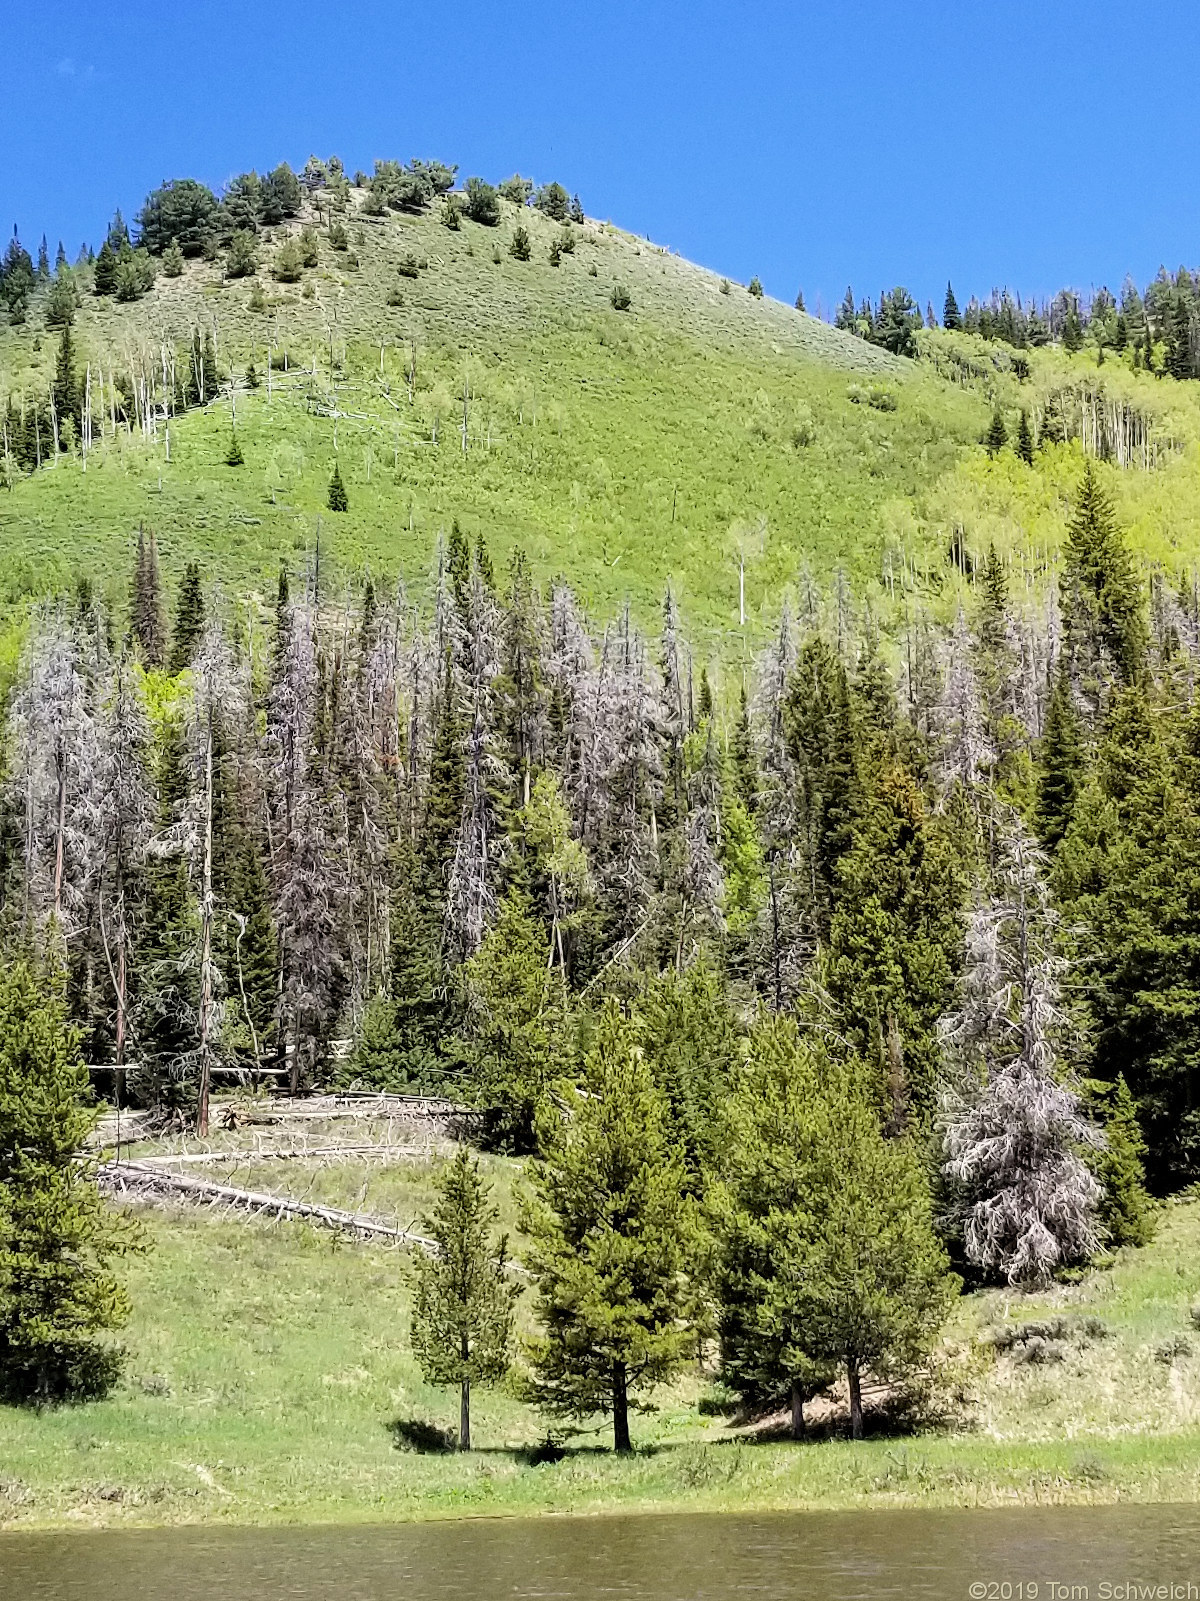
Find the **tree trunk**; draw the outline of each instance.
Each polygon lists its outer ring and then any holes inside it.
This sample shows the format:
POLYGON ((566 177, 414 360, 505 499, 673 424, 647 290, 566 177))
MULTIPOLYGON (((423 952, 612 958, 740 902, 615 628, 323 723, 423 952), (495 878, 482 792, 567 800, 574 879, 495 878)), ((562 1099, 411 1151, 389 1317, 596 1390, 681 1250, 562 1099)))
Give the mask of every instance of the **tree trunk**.
POLYGON ((627 1381, 627 1372, 624 1362, 614 1361, 612 1373, 614 1448, 617 1453, 626 1454, 631 1451, 628 1414, 627 1381))
POLYGON ((862 1407, 859 1364, 856 1356, 847 1359, 847 1371, 849 1391, 851 1435, 854 1441, 861 1440, 863 1433, 862 1407))
POLYGON ((460 1386, 460 1406, 459 1447, 460 1451, 467 1452, 471 1450, 470 1424, 470 1381, 463 1381, 460 1386))
POLYGON ((799 1440, 805 1437, 806 1431, 803 1408, 804 1404, 802 1389, 798 1381, 793 1378, 790 1390, 791 1432, 793 1439, 799 1440))

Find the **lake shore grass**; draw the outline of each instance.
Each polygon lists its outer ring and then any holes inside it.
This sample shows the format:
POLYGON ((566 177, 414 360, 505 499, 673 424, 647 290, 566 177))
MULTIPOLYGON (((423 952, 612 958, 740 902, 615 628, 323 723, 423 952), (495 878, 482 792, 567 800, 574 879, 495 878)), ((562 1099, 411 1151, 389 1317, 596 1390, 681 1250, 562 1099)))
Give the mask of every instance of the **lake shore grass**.
MULTIPOLYGON (((425 1385, 408 1349, 409 1285, 405 1254, 296 1224, 184 1209, 143 1211, 147 1250, 127 1264, 135 1316, 124 1336, 129 1358, 119 1387, 103 1402, 40 1412, 0 1407, 0 1527, 161 1526, 200 1523, 286 1524, 574 1513, 1100 1504, 1200 1500, 1200 1341, 1190 1317, 1200 1289, 1200 1201, 1165 1207, 1155 1242, 1071 1283, 1032 1297, 989 1291, 963 1297, 945 1335, 938 1422, 849 1442, 835 1413, 803 1443, 776 1438, 723 1410, 712 1372, 695 1369, 655 1398, 656 1410, 634 1419, 635 1453, 624 1461, 611 1454, 605 1422, 546 1448, 547 1423, 510 1388, 476 1393, 472 1429, 479 1449, 465 1457, 443 1447, 456 1418, 457 1396, 425 1385), (1030 1360, 1027 1344, 1005 1349, 998 1332, 1058 1321, 1059 1336, 1030 1360)), ((410 1222, 427 1206, 440 1147, 435 1140, 371 1170, 349 1160, 311 1170, 275 1162, 268 1186, 410 1222)), ((515 1163, 486 1158, 505 1225, 514 1220, 515 1163)), ((249 1152, 233 1183, 268 1188, 249 1152)))

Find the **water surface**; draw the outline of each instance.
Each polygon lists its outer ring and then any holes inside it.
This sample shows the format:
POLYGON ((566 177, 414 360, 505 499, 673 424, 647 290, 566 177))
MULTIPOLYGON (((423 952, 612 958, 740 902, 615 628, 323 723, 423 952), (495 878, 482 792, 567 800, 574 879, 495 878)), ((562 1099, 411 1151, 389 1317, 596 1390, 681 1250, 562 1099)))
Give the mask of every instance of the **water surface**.
POLYGON ((513 1519, 415 1525, 0 1534, 0 1601, 436 1601, 836 1601, 931 1598, 948 1601, 1200 1601, 1200 1508, 1188 1506, 997 1510, 513 1519))

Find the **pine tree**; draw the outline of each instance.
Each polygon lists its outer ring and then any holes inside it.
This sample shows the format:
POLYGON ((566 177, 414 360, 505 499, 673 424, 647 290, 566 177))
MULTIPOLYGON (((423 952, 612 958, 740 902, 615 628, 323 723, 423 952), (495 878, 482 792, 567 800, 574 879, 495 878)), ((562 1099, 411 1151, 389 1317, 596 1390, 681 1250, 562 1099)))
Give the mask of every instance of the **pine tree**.
POLYGON ((950 283, 948 282, 944 303, 942 323, 945 330, 957 330, 961 328, 961 317, 957 301, 950 283))
POLYGON ((908 1139, 888 1140, 880 1128, 874 1099, 862 1091, 862 1065, 827 1063, 815 1112, 808 1194, 821 1198, 804 1251, 802 1276, 794 1312, 808 1354, 818 1361, 841 1363, 848 1379, 851 1438, 862 1437, 861 1375, 901 1378, 925 1363, 959 1290, 959 1281, 947 1271, 946 1253, 934 1233, 931 1200, 918 1147, 908 1139))
POLYGON ((561 974, 552 969, 545 932, 532 915, 527 895, 514 890, 502 901, 495 923, 463 970, 468 999, 469 1052, 475 1093, 486 1113, 489 1138, 501 1147, 523 1153, 534 1149, 536 1117, 555 1079, 563 1072, 563 1048, 561 974))
POLYGON ((508 1277, 507 1237, 492 1240, 498 1214, 478 1165, 463 1147, 434 1180, 437 1200, 432 1212, 421 1219, 421 1229, 436 1248, 414 1258, 414 1301, 411 1326, 412 1350, 427 1383, 460 1387, 459 1449, 471 1450, 470 1404, 471 1386, 499 1382, 509 1367, 515 1302, 520 1290, 508 1277))
POLYGON ((1068 647, 1084 666, 1104 654, 1124 683, 1132 683, 1144 669, 1148 642, 1140 586, 1130 555, 1117 524, 1112 504, 1103 488, 1091 458, 1086 459, 1075 508, 1068 530, 1062 583, 1064 616, 1068 647))
POLYGON ((115 292, 118 261, 116 254, 106 238, 97 256, 94 268, 93 291, 96 296, 110 296, 115 292))
POLYGON ((522 262, 528 262, 531 257, 531 244, 528 232, 524 225, 519 224, 515 230, 509 248, 509 254, 515 260, 522 262))
POLYGON ((173 675, 181 673, 191 664, 204 629, 205 615, 202 580, 199 565, 195 561, 187 563, 180 589, 175 620, 172 631, 171 650, 166 670, 173 675))
POLYGON ((985 445, 989 456, 994 457, 1003 449, 1007 441, 1007 430, 1001 409, 998 405, 994 408, 991 421, 985 437, 985 445))
MULTIPOLYGON (((236 430, 234 428, 231 432, 229 445, 224 459, 227 466, 236 467, 244 465, 244 456, 236 430)), ((249 372, 253 372, 252 366, 249 372)), ((250 387, 256 387, 256 383, 250 387)))
POLYGON ((140 648, 143 661, 148 668, 160 668, 165 661, 166 623, 155 535, 139 528, 131 604, 131 628, 140 648))
POLYGON ((348 511, 348 496, 341 476, 339 464, 335 458, 333 470, 328 488, 327 505, 329 510, 336 513, 343 513, 348 511))
POLYGON ((945 822, 930 817, 920 790, 903 766, 887 762, 877 774, 848 850, 839 862, 834 908, 823 964, 823 982, 841 1010, 840 1030, 858 1056, 876 1065, 876 1087, 893 1133, 931 1116, 938 1079, 937 1021, 949 1002, 961 944, 960 910, 965 886, 960 853, 945 822))
POLYGON ((824 1058, 800 1033, 793 1018, 760 1022, 751 1035, 747 1061, 739 1074, 720 1126, 718 1172, 707 1202, 717 1248, 714 1275, 723 1380, 752 1405, 789 1404, 793 1438, 804 1434, 804 1403, 833 1382, 835 1365, 810 1354, 800 1307, 813 1221, 826 1198, 813 1193, 811 1166, 815 1109, 821 1096, 824 1058))
POLYGON ((87 1143, 99 1115, 80 1054, 78 1033, 66 1021, 58 984, 37 974, 23 958, 0 972, 0 1393, 7 1402, 38 1403, 95 1398, 110 1389, 122 1366, 123 1352, 97 1337, 122 1325, 128 1314, 128 1298, 111 1269, 113 1258, 135 1243, 135 1236, 113 1215, 97 1189, 87 1143))
POLYGON ((75 363, 74 341, 71 324, 67 322, 62 326, 52 388, 52 392, 61 439, 66 421, 70 419, 78 433, 82 408, 82 389, 75 363))
POLYGON ((1033 441, 1026 409, 1022 408, 1019 419, 1016 448, 1016 453, 1019 459, 1027 465, 1032 465, 1033 459, 1033 441))
POLYGON ((522 1226, 529 1242, 526 1260, 536 1285, 535 1315, 541 1332, 530 1348, 534 1396, 550 1412, 575 1418, 610 1412, 616 1451, 631 1450, 628 1413, 631 1396, 667 1379, 684 1361, 696 1338, 689 1328, 694 1298, 687 1275, 693 1247, 694 1223, 692 1206, 685 1198, 682 1162, 666 1136, 667 1109, 637 1045, 636 1034, 612 1001, 601 1012, 578 1090, 566 1089, 560 1112, 542 1124, 543 1157, 535 1162, 522 1226))
POLYGON ((1104 1146, 1097 1163, 1098 1175, 1104 1186, 1104 1196, 1100 1204, 1099 1217, 1107 1242, 1116 1247, 1145 1245, 1154 1237, 1154 1206, 1145 1188, 1143 1161, 1147 1148, 1138 1120, 1134 1101, 1123 1075, 1118 1077, 1104 1120, 1104 1146))
POLYGON ((740 691, 738 716, 731 741, 730 751, 736 794, 749 814, 753 815, 757 805, 760 780, 746 691, 744 684, 740 691))
POLYGON ((1048 703, 1045 726, 1039 751, 1036 814, 1037 831, 1044 849, 1052 853, 1063 838, 1071 819, 1084 771, 1083 733, 1073 699, 1067 660, 1060 655, 1048 703))

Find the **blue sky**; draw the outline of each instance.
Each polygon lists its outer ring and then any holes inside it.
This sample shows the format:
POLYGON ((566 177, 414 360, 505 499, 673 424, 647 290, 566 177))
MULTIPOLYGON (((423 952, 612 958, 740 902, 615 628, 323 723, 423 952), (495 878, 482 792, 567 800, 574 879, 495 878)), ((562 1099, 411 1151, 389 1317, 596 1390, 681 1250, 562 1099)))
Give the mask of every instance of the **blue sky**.
POLYGON ((43 0, 5 17, 0 55, 0 227, 18 223, 26 242, 98 240, 115 205, 131 215, 148 189, 166 177, 197 176, 217 186, 241 169, 337 152, 351 170, 381 157, 432 156, 497 180, 515 170, 579 190, 587 208, 742 281, 757 272, 772 295, 836 302, 849 281, 859 295, 901 282, 938 304, 948 275, 961 296, 1002 284, 1041 295, 1067 283, 1083 288, 1200 260, 1200 165, 1195 159, 1193 70, 1200 46, 1200 7, 1182 0, 913 3, 866 0, 738 4, 667 0, 529 0, 519 5, 243 0, 123 0, 119 6, 43 0))

